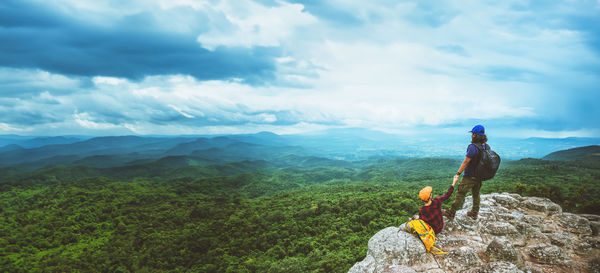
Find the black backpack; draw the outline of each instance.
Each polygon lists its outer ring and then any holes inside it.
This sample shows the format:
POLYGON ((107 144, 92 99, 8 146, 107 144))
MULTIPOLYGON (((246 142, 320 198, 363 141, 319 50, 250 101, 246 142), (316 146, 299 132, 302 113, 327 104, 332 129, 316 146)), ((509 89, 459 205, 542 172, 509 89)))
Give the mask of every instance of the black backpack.
POLYGON ((494 177, 499 167, 501 160, 498 154, 492 150, 488 144, 486 144, 484 149, 480 143, 472 143, 478 149, 479 153, 479 157, 478 161, 475 166, 475 177, 480 179, 483 181, 488 180, 494 177))

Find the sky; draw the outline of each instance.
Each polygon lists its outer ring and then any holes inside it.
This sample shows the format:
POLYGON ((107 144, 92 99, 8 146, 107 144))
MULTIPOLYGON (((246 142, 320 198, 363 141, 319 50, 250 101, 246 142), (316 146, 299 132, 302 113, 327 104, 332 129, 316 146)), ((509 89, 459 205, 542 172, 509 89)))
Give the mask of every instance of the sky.
POLYGON ((334 128, 363 128, 408 135, 427 134, 464 134, 476 124, 484 124, 488 135, 507 137, 600 137, 600 1, 372 1, 170 0, 21 1, 3 0, 0 4, 0 134, 36 135, 231 134, 269 131, 281 134, 305 133, 334 128))

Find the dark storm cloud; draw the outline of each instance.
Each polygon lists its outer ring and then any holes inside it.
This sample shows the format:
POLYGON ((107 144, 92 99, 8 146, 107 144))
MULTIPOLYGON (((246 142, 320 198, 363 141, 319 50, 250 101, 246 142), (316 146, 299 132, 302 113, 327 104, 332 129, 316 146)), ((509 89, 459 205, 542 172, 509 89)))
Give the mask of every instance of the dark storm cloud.
POLYGON ((183 32, 177 33, 160 28, 152 14, 143 13, 127 16, 120 19, 109 27, 96 25, 69 16, 56 9, 46 7, 42 4, 33 4, 8 0, 0 2, 0 66, 16 68, 37 68, 54 73, 83 76, 108 76, 140 79, 148 75, 173 74, 189 74, 200 80, 223 80, 239 78, 248 83, 257 84, 273 79, 275 67, 274 58, 279 57, 279 50, 271 47, 235 48, 225 47, 218 47, 213 51, 202 48, 195 38, 198 33, 183 32))

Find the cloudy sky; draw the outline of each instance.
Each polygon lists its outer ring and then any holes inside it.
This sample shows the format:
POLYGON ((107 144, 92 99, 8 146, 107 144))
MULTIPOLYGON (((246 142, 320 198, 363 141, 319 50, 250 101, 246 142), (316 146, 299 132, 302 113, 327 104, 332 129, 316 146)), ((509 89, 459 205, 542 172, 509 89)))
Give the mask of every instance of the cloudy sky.
POLYGON ((267 130, 283 134, 315 131, 329 128, 358 127, 403 134, 426 133, 463 133, 477 123, 486 125, 489 134, 523 137, 600 137, 600 1, 322 1, 219 0, 211 1, 179 0, 134 1, 96 0, 17 1, 3 0, 0 4, 0 134, 41 135, 87 134, 91 135, 249 133, 267 130))

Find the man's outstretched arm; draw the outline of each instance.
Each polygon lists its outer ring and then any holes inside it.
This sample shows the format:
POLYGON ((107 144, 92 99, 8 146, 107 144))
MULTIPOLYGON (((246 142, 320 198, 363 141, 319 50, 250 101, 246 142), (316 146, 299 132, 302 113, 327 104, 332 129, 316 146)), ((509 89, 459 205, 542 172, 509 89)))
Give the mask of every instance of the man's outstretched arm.
POLYGON ((458 176, 454 176, 452 185, 450 187, 445 195, 438 197, 438 198, 441 202, 445 202, 451 195, 453 192, 455 186, 458 181, 458 176))

